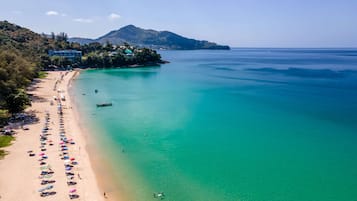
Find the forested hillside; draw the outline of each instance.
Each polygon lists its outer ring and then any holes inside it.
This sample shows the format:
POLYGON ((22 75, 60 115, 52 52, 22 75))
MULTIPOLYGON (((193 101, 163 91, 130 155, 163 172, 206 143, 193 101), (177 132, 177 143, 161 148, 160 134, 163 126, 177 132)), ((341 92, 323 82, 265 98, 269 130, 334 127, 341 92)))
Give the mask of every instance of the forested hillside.
POLYGON ((25 89, 34 78, 37 77, 45 57, 47 56, 46 51, 55 45, 53 40, 43 37, 39 34, 35 33, 30 30, 5 21, 0 21, 0 119, 3 119, 9 116, 9 113, 13 113, 18 112, 25 108, 30 102, 25 92, 25 89))

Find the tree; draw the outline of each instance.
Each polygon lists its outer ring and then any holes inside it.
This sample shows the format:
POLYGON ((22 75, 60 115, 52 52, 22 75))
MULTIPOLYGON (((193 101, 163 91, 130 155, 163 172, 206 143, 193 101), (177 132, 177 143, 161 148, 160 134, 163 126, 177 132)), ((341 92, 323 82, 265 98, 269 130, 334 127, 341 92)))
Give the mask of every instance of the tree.
POLYGON ((51 32, 51 39, 54 40, 56 39, 56 36, 54 32, 51 32))
POLYGON ((140 63, 157 62, 161 60, 161 56, 155 51, 147 48, 144 48, 140 50, 142 51, 138 51, 135 56, 136 60, 136 62, 140 63))
POLYGON ((115 55, 114 55, 112 59, 113 66, 116 67, 125 65, 125 58, 123 54, 119 54, 119 53, 115 55))
POLYGON ((6 99, 6 105, 10 113, 13 114, 23 111, 26 107, 27 106, 31 104, 30 100, 25 91, 26 90, 21 89, 17 89, 15 93, 10 94, 6 99))
POLYGON ((49 59, 51 60, 51 64, 61 67, 66 67, 67 65, 71 65, 72 62, 68 59, 64 57, 58 56, 53 56, 49 59))
POLYGON ((44 55, 43 55, 39 58, 41 58, 40 64, 41 70, 46 69, 50 64, 51 66, 51 58, 46 54, 44 55))
POLYGON ((103 49, 109 52, 112 51, 113 51, 114 48, 112 44, 108 41, 107 41, 104 46, 103 49))
POLYGON ((60 32, 60 33, 56 35, 56 40, 61 42, 64 41, 62 42, 67 42, 68 40, 68 35, 66 33, 62 32, 60 32))

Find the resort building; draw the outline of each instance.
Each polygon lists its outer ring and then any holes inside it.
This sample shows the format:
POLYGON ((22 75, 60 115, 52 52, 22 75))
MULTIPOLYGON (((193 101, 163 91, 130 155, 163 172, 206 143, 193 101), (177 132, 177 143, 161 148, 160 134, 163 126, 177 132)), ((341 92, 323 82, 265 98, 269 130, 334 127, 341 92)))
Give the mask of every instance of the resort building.
POLYGON ((125 49, 124 52, 126 56, 133 56, 133 51, 129 49, 125 49))
POLYGON ((81 51, 73 50, 50 50, 48 54, 50 55, 48 56, 56 56, 63 57, 71 61, 81 60, 82 54, 82 52, 81 51))

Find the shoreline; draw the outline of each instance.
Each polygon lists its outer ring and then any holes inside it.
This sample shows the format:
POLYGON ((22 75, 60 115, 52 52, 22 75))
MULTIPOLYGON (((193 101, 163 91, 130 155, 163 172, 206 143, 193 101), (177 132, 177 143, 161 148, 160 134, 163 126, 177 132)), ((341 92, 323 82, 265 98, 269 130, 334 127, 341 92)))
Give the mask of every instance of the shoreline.
POLYGON ((86 151, 89 155, 89 159, 95 174, 99 189, 107 194, 107 200, 115 201, 119 201, 128 200, 123 192, 121 187, 120 182, 116 182, 113 178, 112 173, 114 170, 113 166, 110 163, 107 158, 104 157, 106 153, 98 146, 97 137, 92 133, 95 132, 101 133, 104 132, 97 128, 94 128, 85 124, 89 122, 87 122, 80 117, 78 102, 80 100, 75 98, 74 90, 72 88, 72 84, 76 79, 80 72, 88 69, 75 70, 78 72, 72 78, 68 84, 68 92, 73 106, 71 110, 79 128, 83 134, 82 136, 86 142, 86 151))
POLYGON ((26 200, 30 201, 34 200, 71 200, 69 197, 69 191, 75 190, 79 196, 78 200, 96 201, 111 200, 116 200, 115 196, 104 198, 103 191, 99 183, 99 178, 94 169, 94 164, 88 149, 88 142, 84 130, 80 128, 79 121, 76 116, 75 106, 69 92, 72 81, 79 75, 79 71, 57 71, 55 72, 49 72, 46 78, 36 80, 33 86, 33 90, 29 91, 33 97, 32 106, 26 109, 27 112, 34 112, 39 121, 31 124, 26 125, 30 130, 16 129, 15 139, 11 146, 4 148, 8 153, 3 160, 0 160, 0 171, 2 176, 0 178, 0 200, 26 200), (49 104, 53 101, 53 97, 58 95, 57 90, 62 90, 64 95, 67 99, 63 102, 63 122, 67 137, 74 140, 75 145, 68 145, 68 154, 75 159, 78 165, 74 165, 72 169, 74 176, 75 185, 68 185, 64 163, 60 156, 60 137, 59 139, 60 118, 57 112, 57 108, 56 104, 49 104), (53 194, 45 197, 40 197, 39 189, 49 185, 41 185, 40 173, 43 167, 38 160, 41 153, 46 154, 47 158, 45 161, 53 173, 49 175, 55 182, 51 185, 53 194), (40 144, 39 137, 45 123, 45 118, 46 114, 50 117, 48 122, 49 128, 47 136, 52 145, 46 145, 44 150, 39 149, 40 144), (28 151, 32 151, 36 156, 29 156, 28 151))
POLYGON ((113 67, 108 67, 104 68, 98 67, 83 67, 79 68, 82 70, 93 69, 97 70, 100 69, 128 69, 143 68, 158 67, 162 67, 160 66, 164 64, 168 64, 171 62, 167 61, 163 61, 159 63, 155 63, 139 64, 128 65, 113 67))

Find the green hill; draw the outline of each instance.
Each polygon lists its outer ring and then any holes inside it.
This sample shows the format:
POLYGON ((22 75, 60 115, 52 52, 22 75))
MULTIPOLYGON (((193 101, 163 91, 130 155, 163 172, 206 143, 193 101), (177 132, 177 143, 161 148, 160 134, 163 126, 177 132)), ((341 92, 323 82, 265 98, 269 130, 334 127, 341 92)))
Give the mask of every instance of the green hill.
POLYGON ((30 102, 25 92, 25 88, 38 74, 40 67, 41 55, 45 52, 45 48, 49 42, 48 40, 41 37, 42 36, 27 29, 5 21, 0 21, 0 115, 0 123, 4 123, 3 119, 7 117, 7 112, 13 113, 21 111, 30 102))
MULTIPOLYGON (((119 44, 128 43, 140 46, 144 46, 157 49, 161 48, 168 49, 186 50, 203 49, 230 49, 230 46, 218 45, 216 43, 200 40, 190 39, 168 31, 159 31, 142 29, 133 25, 128 25, 118 30, 112 31, 107 34, 96 39, 93 40, 97 42, 104 43, 109 42, 115 44, 119 44)), ((69 41, 84 43, 87 41, 94 41, 89 39, 73 38, 69 41)))
POLYGON ((39 54, 46 54, 47 49, 52 42, 47 38, 40 35, 30 30, 8 22, 6 21, 0 21, 0 50, 12 51, 21 56, 24 57, 30 61, 35 63, 40 61, 39 54))

